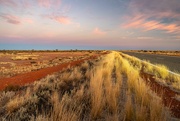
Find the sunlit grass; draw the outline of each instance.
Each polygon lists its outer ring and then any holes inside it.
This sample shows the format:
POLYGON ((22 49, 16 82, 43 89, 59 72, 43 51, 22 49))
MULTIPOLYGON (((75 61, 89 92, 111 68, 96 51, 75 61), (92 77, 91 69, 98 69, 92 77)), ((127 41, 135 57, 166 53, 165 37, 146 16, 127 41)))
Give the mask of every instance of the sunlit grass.
MULTIPOLYGON (((159 64, 154 65, 150 63, 147 61, 141 61, 141 62, 140 64, 140 60, 134 57, 130 56, 126 54, 120 53, 125 59, 126 61, 124 62, 127 67, 127 62, 126 62, 127 60, 130 64, 131 65, 136 69, 142 72, 148 73, 153 75, 157 78, 161 78, 156 80, 160 82, 158 83, 161 83, 167 86, 171 86, 169 87, 179 90, 180 88, 180 74, 177 73, 177 74, 170 73, 168 68, 165 65, 159 64), (134 63, 138 63, 139 66, 134 65, 134 63)), ((127 70, 125 69, 123 70, 127 72, 127 70)), ((122 67, 123 69, 123 66, 122 67)))
POLYGON ((157 119, 158 120, 167 120, 170 116, 168 110, 162 105, 158 105, 163 102, 160 98, 156 98, 156 94, 152 93, 149 88, 144 81, 140 76, 140 69, 134 66, 126 59, 116 52, 111 52, 111 53, 101 57, 95 61, 95 60, 88 61, 81 65, 76 67, 70 68, 61 72, 48 76, 24 88, 25 88, 20 95, 11 95, 12 99, 8 97, 7 102, 1 101, 8 96, 3 95, 0 99, 1 107, 5 106, 6 109, 3 115, 2 114, 0 120, 5 118, 10 119, 14 118, 16 120, 43 120, 48 121, 52 120, 57 121, 72 121, 95 120, 113 120, 111 121, 128 120, 126 121, 133 120, 144 121, 148 120, 152 121, 157 119), (36 116, 33 114, 36 113, 36 116))

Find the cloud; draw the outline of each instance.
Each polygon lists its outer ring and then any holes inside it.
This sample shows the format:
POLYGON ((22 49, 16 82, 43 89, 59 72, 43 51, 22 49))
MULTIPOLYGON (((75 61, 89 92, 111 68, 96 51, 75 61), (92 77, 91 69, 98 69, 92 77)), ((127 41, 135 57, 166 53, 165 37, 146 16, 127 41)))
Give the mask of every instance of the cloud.
POLYGON ((71 22, 70 18, 63 16, 57 16, 53 18, 53 19, 62 24, 70 24, 71 22))
POLYGON ((132 17, 130 20, 129 19, 127 23, 123 24, 123 27, 126 28, 133 28, 137 29, 140 28, 146 31, 153 30, 162 30, 167 32, 168 33, 176 33, 180 32, 180 28, 177 24, 173 23, 161 23, 160 21, 154 20, 149 20, 145 19, 148 17, 144 16, 136 15, 138 16, 132 17))
POLYGON ((43 15, 47 13, 46 18, 48 18, 54 20, 59 23, 64 24, 72 24, 72 22, 70 18, 63 15, 65 14, 70 10, 71 6, 69 5, 61 6, 61 0, 32 0, 28 1, 20 0, 19 1, 13 0, 0 0, 0 7, 4 7, 2 10, 3 13, 0 13, 0 18, 2 18, 8 22, 9 23, 13 24, 28 23, 32 24, 34 20, 26 18, 24 20, 23 16, 26 14, 30 15, 29 16, 35 17, 34 15, 40 14, 38 15, 43 15), (34 13, 34 11, 32 9, 36 8, 37 6, 40 11, 36 11, 39 13, 34 13), (49 10, 45 13, 43 12, 47 10, 49 10), (17 17, 17 12, 18 14, 19 17, 17 17), (12 10, 13 12, 11 12, 12 10), (13 15, 11 14, 13 13, 13 15))
POLYGON ((16 25, 21 23, 20 20, 20 18, 16 16, 13 15, 3 14, 1 15, 0 16, 1 18, 5 20, 7 20, 5 21, 12 24, 16 24, 16 25))
POLYGON ((97 27, 93 30, 93 33, 96 35, 105 35, 107 33, 101 30, 97 27))
POLYGON ((128 28, 134 28, 138 29, 138 28, 142 29, 146 31, 155 30, 161 30, 166 32, 167 33, 171 33, 176 34, 180 33, 180 13, 179 0, 170 0, 172 1, 166 0, 150 0, 152 1, 146 0, 134 0, 129 3, 129 8, 128 6, 129 12, 129 16, 126 16, 125 19, 126 22, 122 23, 123 27, 128 28))
POLYGON ((66 24, 67 25, 72 23, 71 19, 70 18, 66 16, 52 15, 44 15, 43 17, 51 19, 56 21, 62 24, 66 24))
POLYGON ((38 0, 39 5, 45 7, 49 8, 51 4, 50 1, 51 0, 38 0))
POLYGON ((61 4, 61 0, 0 0, 0 6, 4 6, 8 8, 9 10, 9 8, 15 10, 15 11, 25 9, 23 10, 27 10, 27 8, 30 8, 36 6, 46 8, 50 8, 54 10, 54 9, 58 9, 59 8, 61 4))
POLYGON ((133 10, 135 12, 139 12, 149 14, 153 14, 167 12, 175 13, 179 13, 180 8, 179 7, 179 0, 154 0, 148 1, 150 0, 132 0, 129 4, 129 9, 133 10), (157 13, 154 13, 155 12, 157 13))
POLYGON ((22 21, 25 23, 33 24, 34 23, 33 19, 29 18, 24 18, 22 21))
POLYGON ((3 14, 5 13, 2 14, 1 12, 0 17, 1 18, 7 22, 8 23, 18 25, 24 23, 33 24, 34 22, 34 20, 30 18, 22 18, 14 15, 8 14, 3 14))
POLYGON ((56 7, 60 6, 61 2, 61 0, 38 0, 39 5, 46 8, 55 7, 56 7))
POLYGON ((142 40, 151 40, 156 38, 152 37, 140 36, 141 37, 137 37, 137 39, 142 40))
POLYGON ((17 5, 17 3, 12 0, 0 0, 0 5, 11 6, 12 7, 16 7, 17 5))

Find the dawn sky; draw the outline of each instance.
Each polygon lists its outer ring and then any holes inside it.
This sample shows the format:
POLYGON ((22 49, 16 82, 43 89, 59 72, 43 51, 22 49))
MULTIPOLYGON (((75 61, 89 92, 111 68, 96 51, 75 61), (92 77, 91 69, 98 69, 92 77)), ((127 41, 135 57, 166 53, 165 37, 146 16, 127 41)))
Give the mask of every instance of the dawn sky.
POLYGON ((180 50, 180 0, 0 0, 0 50, 3 49, 149 49, 180 50))

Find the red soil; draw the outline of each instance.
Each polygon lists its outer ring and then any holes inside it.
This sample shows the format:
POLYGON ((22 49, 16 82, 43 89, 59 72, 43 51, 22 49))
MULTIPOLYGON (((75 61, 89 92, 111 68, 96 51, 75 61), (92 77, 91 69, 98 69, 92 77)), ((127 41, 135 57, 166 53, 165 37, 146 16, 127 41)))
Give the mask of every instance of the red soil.
POLYGON ((159 84, 154 80, 156 79, 152 77, 154 76, 146 73, 144 73, 142 72, 141 74, 144 79, 145 79, 147 84, 150 86, 151 90, 152 90, 157 93, 161 98, 162 96, 162 98, 164 105, 170 108, 172 113, 176 118, 180 118, 180 101, 179 101, 174 98, 177 93, 178 95, 178 93, 171 90, 167 87, 163 86, 159 84), (148 80, 149 78, 149 82, 148 80))
MULTIPOLYGON (((0 62, 11 62, 15 64, 17 66, 31 65, 31 62, 33 61, 37 62, 41 62, 45 60, 50 61, 48 60, 52 60, 56 58, 62 58, 71 57, 84 56, 88 54, 89 55, 93 55, 97 54, 96 55, 98 54, 94 52, 92 53, 90 53, 85 51, 86 52, 27 52, 20 54, 11 54, 0 56, 0 62), (24 55, 38 55, 36 60, 16 60, 12 60, 12 57, 17 56, 22 56, 24 55)), ((3 67, 10 68, 10 66, 8 63, 9 66, 6 66, 2 65, 3 67)), ((1 64, 0 66, 1 68, 1 64)))
POLYGON ((63 69, 68 67, 69 66, 71 67, 79 64, 85 61, 85 60, 92 59, 96 58, 98 56, 96 55, 97 56, 92 56, 86 59, 85 59, 74 61, 67 63, 63 63, 63 64, 52 67, 45 68, 40 70, 26 73, 18 75, 13 77, 0 79, 0 90, 2 90, 9 85, 17 85, 22 86, 26 84, 31 83, 40 79, 48 75, 49 74, 51 74, 55 72, 61 71, 63 69))

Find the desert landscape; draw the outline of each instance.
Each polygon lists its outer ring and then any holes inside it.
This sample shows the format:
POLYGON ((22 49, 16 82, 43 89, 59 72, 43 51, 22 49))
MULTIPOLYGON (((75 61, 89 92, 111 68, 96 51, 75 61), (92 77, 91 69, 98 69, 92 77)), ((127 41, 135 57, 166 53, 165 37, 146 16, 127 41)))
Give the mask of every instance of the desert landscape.
POLYGON ((180 121, 180 0, 0 0, 0 121, 180 121))
POLYGON ((0 89, 0 120, 29 120, 52 121, 93 120, 109 120, 113 121, 126 120, 148 120, 152 121, 157 120, 179 120, 180 116, 180 76, 169 73, 166 67, 164 66, 153 67, 149 62, 141 60, 137 58, 118 51, 77 51, 73 52, 69 51, 61 52, 32 52, 29 51, 25 52, 19 52, 15 54, 9 54, 12 52, 5 53, 1 53, 1 63, 6 62, 1 68, 0 89), (26 68, 30 70, 22 70, 26 68), (8 73, 2 73, 4 72, 10 72, 8 73), (12 63, 14 64, 12 68, 12 63))

